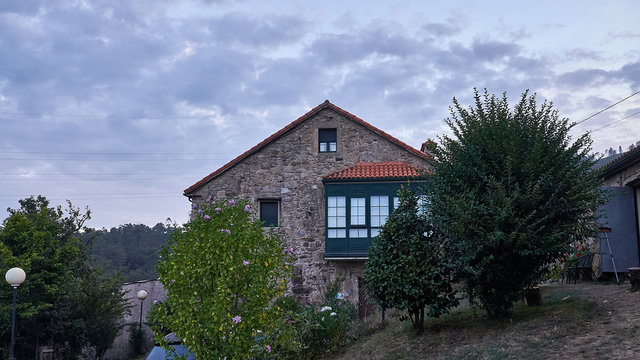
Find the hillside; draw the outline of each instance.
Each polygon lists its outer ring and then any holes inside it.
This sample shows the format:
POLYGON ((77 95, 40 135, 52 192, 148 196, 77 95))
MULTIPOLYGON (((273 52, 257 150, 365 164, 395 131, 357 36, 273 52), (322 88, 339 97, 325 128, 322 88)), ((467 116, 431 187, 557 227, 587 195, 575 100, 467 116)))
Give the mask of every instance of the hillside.
POLYGON ((140 224, 127 224, 109 229, 98 229, 86 232, 82 235, 82 239, 90 244, 92 254, 96 260, 97 265, 103 266, 111 273, 120 272, 126 282, 156 278, 154 267, 157 261, 160 248, 168 243, 170 235, 176 228, 159 223, 152 227, 140 224))

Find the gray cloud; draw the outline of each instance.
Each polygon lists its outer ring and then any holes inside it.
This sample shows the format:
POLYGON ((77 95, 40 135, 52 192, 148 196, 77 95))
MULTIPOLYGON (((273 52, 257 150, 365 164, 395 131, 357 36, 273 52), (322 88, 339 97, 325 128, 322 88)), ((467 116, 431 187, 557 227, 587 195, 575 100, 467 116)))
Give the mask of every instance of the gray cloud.
MULTIPOLYGON (((274 5, 239 1, 182 0, 177 2, 92 0, 81 2, 7 1, 0 3, 0 151, 32 158, 20 160, 0 160, 3 173, 56 173, 69 179, 65 182, 3 182, 12 194, 113 193, 175 192, 172 199, 145 199, 134 205, 125 200, 106 202, 87 200, 97 217, 108 216, 102 223, 110 226, 152 218, 149 207, 166 210, 157 220, 172 216, 175 207, 186 220, 186 201, 180 197, 180 191, 326 99, 416 146, 442 132, 442 121, 454 96, 464 104, 472 104, 472 87, 487 88, 493 93, 506 92, 515 101, 526 88, 543 96, 551 94, 561 110, 581 111, 617 100, 605 93, 594 98, 579 95, 581 91, 619 83, 621 88, 640 87, 639 54, 625 53, 628 63, 611 70, 608 61, 621 55, 576 42, 576 47, 557 54, 531 46, 539 25, 524 26, 497 19, 503 32, 468 34, 476 22, 473 17, 451 11, 445 14, 421 14, 446 21, 412 23, 414 13, 404 18, 363 18, 362 12, 347 8, 324 13, 324 19, 308 16, 309 5, 298 4, 288 12, 274 5), (144 175, 147 180, 79 182, 74 173, 144 175), (196 174, 151 179, 164 172, 196 174), (52 155, 35 161, 33 152, 52 155), (588 65, 575 65, 585 59, 588 65)), ((633 38, 635 33, 620 31, 613 38, 633 38)), ((2 199, 0 207, 15 206, 2 199)))

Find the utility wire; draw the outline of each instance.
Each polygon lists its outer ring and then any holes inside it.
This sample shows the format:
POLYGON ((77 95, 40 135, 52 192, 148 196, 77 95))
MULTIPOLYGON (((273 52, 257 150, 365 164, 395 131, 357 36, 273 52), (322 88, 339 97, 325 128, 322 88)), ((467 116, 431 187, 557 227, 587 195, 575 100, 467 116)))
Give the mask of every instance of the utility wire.
POLYGON ((591 115, 586 118, 579 121, 574 124, 574 126, 582 123, 609 109, 634 96, 640 93, 640 89, 638 91, 634 93, 603 109, 591 115))
POLYGON ((616 123, 627 119, 636 115, 640 114, 640 111, 639 111, 625 117, 612 122, 605 125, 596 129, 588 131, 589 135, 590 134, 597 131, 612 125, 616 123))

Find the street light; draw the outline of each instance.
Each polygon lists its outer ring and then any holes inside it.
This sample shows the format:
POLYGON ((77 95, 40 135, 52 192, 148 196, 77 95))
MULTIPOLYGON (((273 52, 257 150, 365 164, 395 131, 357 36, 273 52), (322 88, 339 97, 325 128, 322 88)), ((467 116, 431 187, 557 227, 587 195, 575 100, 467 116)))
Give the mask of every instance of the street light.
POLYGON ((140 310, 140 332, 142 332, 142 316, 143 306, 143 302, 146 298, 148 294, 147 291, 143 290, 139 290, 137 294, 137 298, 141 301, 140 304, 141 309, 140 310))
POLYGON ((15 329, 15 321, 16 303, 16 299, 17 287, 24 282, 26 278, 26 274, 24 270, 18 267, 10 268, 6 273, 5 278, 8 283, 13 287, 13 302, 12 323, 12 327, 10 349, 9 359, 12 360, 14 359, 15 329))

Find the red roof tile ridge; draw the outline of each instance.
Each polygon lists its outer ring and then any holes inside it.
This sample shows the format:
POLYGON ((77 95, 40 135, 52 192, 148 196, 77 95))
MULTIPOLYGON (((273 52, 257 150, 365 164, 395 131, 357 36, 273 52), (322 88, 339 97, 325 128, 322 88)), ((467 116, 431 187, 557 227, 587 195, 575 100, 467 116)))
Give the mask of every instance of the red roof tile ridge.
POLYGON ((312 116, 321 110, 328 108, 340 113, 363 126, 375 132, 393 142, 408 151, 416 155, 425 159, 429 159, 428 155, 416 149, 396 138, 363 120, 351 113, 333 104, 328 99, 323 102, 292 122, 243 153, 189 187, 185 189, 183 194, 187 196, 192 193, 212 179, 221 174, 241 161, 245 158, 255 153, 293 128, 299 124, 312 116))
POLYGON ((416 177, 420 176, 420 170, 416 167, 401 161, 388 161, 384 162, 359 162, 352 166, 346 168, 323 176, 323 179, 364 179, 387 178, 399 178, 416 177))

